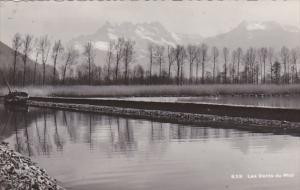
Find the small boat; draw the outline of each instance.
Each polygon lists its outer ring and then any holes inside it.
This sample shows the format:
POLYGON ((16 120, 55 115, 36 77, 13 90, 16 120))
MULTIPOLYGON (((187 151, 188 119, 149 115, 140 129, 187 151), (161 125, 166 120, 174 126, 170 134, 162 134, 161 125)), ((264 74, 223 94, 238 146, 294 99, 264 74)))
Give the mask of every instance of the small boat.
POLYGON ((15 105, 26 105, 28 98, 29 98, 28 93, 20 91, 11 91, 6 95, 4 97, 4 104, 15 105))
POLYGON ((4 103, 5 105, 20 106, 25 106, 29 97, 28 93, 20 91, 14 90, 16 91, 12 91, 10 86, 4 75, 2 71, 0 69, 0 74, 2 74, 3 78, 4 81, 8 89, 9 93, 4 96, 4 103))

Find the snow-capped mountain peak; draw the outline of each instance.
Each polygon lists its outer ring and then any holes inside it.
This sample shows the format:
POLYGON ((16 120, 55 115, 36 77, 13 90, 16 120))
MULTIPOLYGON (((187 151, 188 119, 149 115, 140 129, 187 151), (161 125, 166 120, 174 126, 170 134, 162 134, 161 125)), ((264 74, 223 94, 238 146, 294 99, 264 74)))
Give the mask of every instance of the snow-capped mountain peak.
POLYGON ((207 38, 203 41, 211 46, 218 46, 220 47, 225 46, 231 48, 244 47, 242 48, 255 47, 260 47, 264 46, 268 47, 272 47, 276 49, 283 47, 281 46, 295 47, 299 45, 299 40, 300 32, 299 28, 295 27, 285 27, 278 23, 273 21, 258 22, 256 21, 244 21, 237 26, 237 27, 230 31, 213 37, 207 38))
POLYGON ((289 25, 284 25, 286 26, 283 26, 286 31, 294 33, 299 33, 300 31, 300 29, 298 27, 289 25))
POLYGON ((148 62, 147 57, 148 52, 147 47, 150 43, 158 45, 169 46, 174 46, 177 44, 185 45, 190 44, 196 44, 205 43, 212 47, 212 46, 223 47, 225 46, 231 49, 238 47, 246 48, 250 47, 260 47, 264 46, 269 47, 279 48, 284 45, 290 47, 294 47, 299 45, 299 38, 300 32, 299 28, 292 26, 283 26, 276 22, 272 21, 265 22, 249 21, 244 21, 235 28, 225 33, 214 36, 213 37, 203 38, 198 34, 181 34, 168 31, 159 22, 143 23, 136 23, 126 22, 118 24, 107 22, 94 33, 89 35, 80 36, 72 40, 70 43, 77 46, 75 47, 79 50, 83 50, 84 44, 88 41, 92 41, 95 45, 96 49, 101 56, 98 56, 99 63, 103 62, 106 59, 104 57, 108 48, 109 41, 116 40, 121 37, 135 41, 136 58, 145 60, 137 60, 138 63, 144 63, 148 62))
POLYGON ((265 30, 266 28, 266 26, 264 24, 260 23, 249 23, 246 27, 246 29, 250 31, 253 30, 265 30))

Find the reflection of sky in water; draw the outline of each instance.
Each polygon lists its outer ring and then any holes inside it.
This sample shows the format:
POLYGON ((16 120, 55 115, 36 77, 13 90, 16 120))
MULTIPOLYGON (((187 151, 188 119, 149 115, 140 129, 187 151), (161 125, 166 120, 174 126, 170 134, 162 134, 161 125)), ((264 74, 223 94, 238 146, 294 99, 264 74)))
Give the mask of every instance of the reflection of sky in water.
POLYGON ((287 96, 265 97, 245 97, 237 96, 231 97, 233 96, 223 96, 219 97, 138 97, 124 98, 127 99, 133 100, 148 101, 153 101, 174 102, 181 102, 202 103, 213 103, 224 104, 245 105, 262 106, 279 107, 296 108, 300 108, 300 96, 287 96))
POLYGON ((287 135, 279 135, 255 133, 230 129, 211 128, 206 126, 193 126, 163 123, 90 114, 49 110, 31 109, 29 113, 7 113, 0 106, 0 125, 1 139, 9 142, 12 147, 26 155, 29 155, 50 173, 71 189, 150 189, 161 190, 170 189, 174 190, 191 189, 253 189, 252 187, 268 189, 296 189, 300 186, 299 182, 300 168, 300 138, 287 135), (229 175, 236 172, 244 174, 251 173, 280 173, 285 172, 296 173, 294 178, 276 180, 272 179, 256 181, 246 179, 233 181, 229 175))

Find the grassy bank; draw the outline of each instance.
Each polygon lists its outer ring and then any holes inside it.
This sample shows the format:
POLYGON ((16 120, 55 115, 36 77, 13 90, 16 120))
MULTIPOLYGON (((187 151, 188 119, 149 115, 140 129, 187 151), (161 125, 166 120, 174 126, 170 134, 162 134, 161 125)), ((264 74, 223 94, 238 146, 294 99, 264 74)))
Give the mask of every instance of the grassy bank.
MULTIPOLYGON (((234 85, 230 84, 228 85, 188 85, 184 86, 170 85, 158 85, 146 86, 142 85, 132 86, 119 85, 111 86, 86 86, 82 85, 74 86, 31 86, 24 88, 18 88, 16 89, 26 91, 32 96, 58 96, 81 97, 111 97, 134 96, 208 96, 231 95, 239 95, 250 96, 263 95, 267 96, 286 95, 300 95, 300 85, 234 85)), ((7 93, 7 89, 1 87, 0 91, 0 95, 7 93)))

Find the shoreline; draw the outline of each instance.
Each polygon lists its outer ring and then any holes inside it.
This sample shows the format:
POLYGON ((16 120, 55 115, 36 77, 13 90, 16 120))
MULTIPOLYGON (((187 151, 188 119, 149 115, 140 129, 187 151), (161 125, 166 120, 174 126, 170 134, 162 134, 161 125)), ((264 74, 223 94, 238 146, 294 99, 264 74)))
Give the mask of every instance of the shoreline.
POLYGON ((204 114, 186 113, 180 112, 176 112, 160 110, 149 110, 108 106, 82 104, 60 103, 49 102, 29 101, 28 104, 29 106, 54 109, 59 109, 71 111, 87 112, 92 113, 97 113, 109 115, 134 118, 135 119, 144 119, 165 122, 182 124, 199 125, 208 124, 209 127, 213 123, 213 127, 235 129, 246 130, 254 132, 265 132, 287 134, 291 134, 300 135, 300 122, 295 122, 275 120, 262 119, 258 119, 246 117, 239 117, 223 116, 204 114))
POLYGON ((7 143, 2 142, 0 145, 0 189, 22 189, 26 190, 33 189, 46 190, 50 189, 57 190, 66 190, 58 184, 57 180, 51 177, 47 174, 45 170, 37 166, 37 164, 33 162, 30 158, 10 149, 7 143))
POLYGON ((45 103, 49 103, 49 105, 57 103, 62 104, 66 104, 66 106, 74 104, 77 105, 100 106, 105 106, 112 107, 133 109, 142 110, 156 110, 179 113, 185 113, 207 115, 235 117, 248 118, 271 120, 275 120, 295 122, 300 122, 300 109, 296 108, 267 107, 263 107, 248 105, 224 104, 212 103, 203 103, 181 102, 155 101, 133 100, 120 99, 108 98, 91 99, 85 98, 74 98, 52 97, 30 97, 28 102, 45 103))
MULTIPOLYGON (((28 92, 31 96, 74 97, 156 97, 160 96, 164 97, 168 96, 172 97, 193 96, 273 96, 300 95, 300 84, 288 84, 284 85, 268 84, 225 84, 183 85, 176 85, 171 85, 90 85, 59 85, 55 86, 51 85, 41 86, 37 86, 15 87, 16 90, 28 92)), ((8 90, 3 87, 0 87, 0 95, 3 95, 8 90)))

